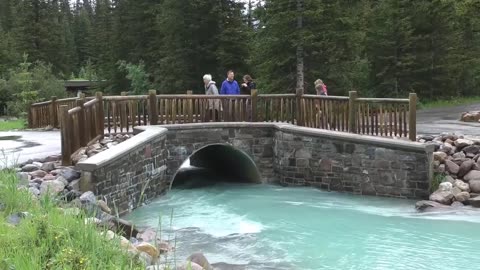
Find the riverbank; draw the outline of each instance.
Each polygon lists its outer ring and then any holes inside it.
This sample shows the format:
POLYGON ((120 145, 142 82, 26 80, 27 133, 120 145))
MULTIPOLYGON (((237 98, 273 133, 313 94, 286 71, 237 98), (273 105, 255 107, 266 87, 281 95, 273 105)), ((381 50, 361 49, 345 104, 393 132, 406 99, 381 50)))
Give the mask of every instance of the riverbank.
POLYGON ((102 236, 101 231, 93 222, 85 222, 87 215, 76 208, 66 205, 64 200, 60 200, 54 196, 44 196, 38 197, 34 195, 26 188, 18 188, 19 180, 14 171, 4 170, 0 172, 0 215, 2 219, 0 223, 0 263, 1 269, 92 269, 144 269, 143 263, 137 258, 131 256, 127 256, 119 241, 112 241, 102 236))
POLYGON ((435 145, 435 151, 433 155, 433 166, 434 176, 430 186, 431 190, 430 201, 422 201, 417 203, 416 207, 420 210, 431 208, 445 208, 451 205, 457 207, 471 206, 476 208, 480 208, 480 139, 465 137, 461 135, 449 134, 444 134, 436 136, 420 136, 418 142, 435 145))
MULTIPOLYGON (((110 209, 107 203, 90 191, 81 194, 79 186, 81 175, 73 166, 61 166, 59 155, 38 159, 30 160, 13 168, 0 170, 0 258, 7 258, 0 262, 0 269, 86 269, 153 269, 172 270, 201 269, 195 262, 210 266, 202 254, 194 254, 176 267, 176 262, 171 262, 164 258, 173 257, 174 248, 160 238, 161 232, 156 228, 142 229, 129 222, 118 217, 116 208, 110 209)), ((73 158, 75 163, 113 147, 130 138, 127 134, 103 139, 80 151, 73 158)), ((114 207, 116 202, 110 202, 114 207)))

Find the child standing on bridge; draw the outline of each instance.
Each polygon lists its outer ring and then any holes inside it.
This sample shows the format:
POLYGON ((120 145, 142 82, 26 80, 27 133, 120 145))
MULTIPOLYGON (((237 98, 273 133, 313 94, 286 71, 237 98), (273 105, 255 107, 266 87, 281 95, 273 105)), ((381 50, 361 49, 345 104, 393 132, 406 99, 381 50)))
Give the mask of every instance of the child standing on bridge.
POLYGON ((317 94, 317 95, 321 95, 328 96, 327 90, 327 86, 325 85, 321 79, 317 79, 314 83, 317 94))

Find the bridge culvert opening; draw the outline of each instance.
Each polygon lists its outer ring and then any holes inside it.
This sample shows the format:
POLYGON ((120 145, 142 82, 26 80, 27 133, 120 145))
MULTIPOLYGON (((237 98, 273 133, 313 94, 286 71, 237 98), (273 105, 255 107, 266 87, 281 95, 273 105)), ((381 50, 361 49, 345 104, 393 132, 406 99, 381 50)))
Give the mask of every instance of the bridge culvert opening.
POLYGON ((198 150, 191 155, 177 171, 172 180, 171 184, 171 188, 198 188, 217 184, 218 183, 261 183, 261 179, 260 174, 253 160, 246 153, 227 144, 213 144, 204 147, 198 150))

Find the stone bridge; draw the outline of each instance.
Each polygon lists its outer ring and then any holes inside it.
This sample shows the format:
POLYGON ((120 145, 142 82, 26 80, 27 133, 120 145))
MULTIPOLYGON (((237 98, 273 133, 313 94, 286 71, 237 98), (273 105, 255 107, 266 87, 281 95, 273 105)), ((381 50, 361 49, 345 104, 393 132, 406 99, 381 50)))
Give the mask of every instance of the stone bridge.
POLYGON ((182 179, 177 172, 185 161, 190 159, 191 165, 215 171, 221 178, 241 182, 258 182, 294 186, 310 186, 332 191, 347 192, 356 194, 418 199, 428 198, 432 171, 433 146, 406 141, 322 130, 277 123, 204 123, 200 124, 189 124, 141 127, 136 129, 137 135, 115 147, 94 156, 77 164, 77 168, 82 171, 81 191, 91 190, 100 195, 104 195, 109 205, 115 205, 121 214, 131 210, 166 192, 172 184, 182 179))

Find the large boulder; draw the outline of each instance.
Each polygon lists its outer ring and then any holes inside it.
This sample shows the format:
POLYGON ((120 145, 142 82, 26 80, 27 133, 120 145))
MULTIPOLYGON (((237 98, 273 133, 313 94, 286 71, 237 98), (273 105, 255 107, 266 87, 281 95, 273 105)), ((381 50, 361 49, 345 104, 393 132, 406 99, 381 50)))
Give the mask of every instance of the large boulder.
POLYGON ((480 111, 474 111, 470 112, 466 112, 462 113, 460 120, 464 122, 479 122, 480 120, 480 111))
POLYGON ((440 145, 440 150, 438 150, 447 154, 452 154, 454 153, 453 148, 454 148, 451 144, 446 142, 447 143, 444 143, 441 147, 440 145))
POLYGON ((459 202, 463 202, 461 203, 468 201, 470 199, 470 195, 469 192, 459 192, 454 195, 455 201, 459 202))
POLYGON ((463 149, 463 148, 474 144, 475 143, 471 140, 465 139, 459 139, 454 142, 456 147, 460 148, 458 149, 463 149))
POLYGON ((187 262, 192 262, 197 264, 204 268, 206 270, 213 270, 212 266, 210 264, 206 258, 203 253, 197 252, 199 253, 194 253, 187 258, 187 262))
POLYGON ((446 158, 447 158, 447 154, 444 152, 435 152, 433 153, 434 157, 434 160, 438 161, 442 163, 443 163, 446 158))
POLYGON ((453 153, 452 158, 455 160, 462 160, 462 161, 466 158, 466 154, 462 152, 458 152, 454 154, 453 153))
POLYGON ((31 177, 35 179, 36 178, 42 178, 46 176, 47 174, 48 173, 42 170, 36 170, 30 173, 31 177))
POLYGON ((134 247, 138 250, 142 252, 144 252, 151 256, 154 259, 158 258, 160 255, 160 253, 156 247, 151 244, 147 242, 140 242, 134 247))
POLYGON ((452 176, 448 175, 446 175, 443 180, 443 182, 449 182, 453 184, 454 184, 455 180, 452 176))
MULTIPOLYGON (((179 265, 174 269, 179 270, 203 270, 205 269, 201 266, 195 263, 191 262, 188 262, 181 265, 179 265)), ((147 267, 146 270, 165 270, 165 266, 161 265, 153 265, 147 267)))
POLYGON ((454 196, 451 190, 449 191, 444 191, 438 190, 436 191, 430 195, 429 199, 432 201, 440 203, 446 205, 450 205, 454 196))
POLYGON ((480 196, 476 196, 478 197, 471 198, 467 201, 469 205, 470 205, 476 208, 480 208, 480 196))
POLYGON ((475 162, 473 160, 469 159, 465 161, 460 165, 460 166, 459 170, 457 174, 460 178, 467 174, 472 168, 474 166, 475 162))
POLYGON ((103 212, 105 212, 109 214, 111 214, 111 210, 108 206, 106 202, 102 200, 98 200, 97 203, 97 204, 103 212))
POLYGON ((80 196, 80 202, 81 200, 82 204, 96 204, 96 197, 92 191, 88 191, 84 193, 80 196))
POLYGON ((471 145, 469 146, 468 146, 462 149, 462 151, 466 154, 473 154, 474 156, 480 152, 480 145, 471 145))
POLYGON ((43 181, 40 187, 40 194, 43 195, 49 193, 47 194, 51 194, 55 195, 62 192, 64 190, 65 186, 66 185, 62 182, 57 180, 53 180, 49 181, 43 181))
POLYGON ((469 182, 473 180, 480 180, 480 171, 473 170, 469 172, 463 177, 463 179, 464 181, 469 182))
POLYGON ((439 184, 438 191, 452 191, 453 187, 453 184, 449 182, 443 182, 439 184))
POLYGON ((22 171, 25 172, 32 172, 40 169, 39 168, 39 167, 35 165, 31 164, 26 164, 26 165, 22 167, 22 171))
POLYGON ((469 181, 469 183, 470 191, 474 193, 480 193, 480 180, 473 180, 469 181))
POLYGON ((445 160, 446 170, 451 173, 456 175, 458 172, 460 168, 459 166, 452 161, 450 160, 445 160))
POLYGON ((443 204, 436 202, 427 200, 424 200, 416 202, 415 207, 417 211, 428 211, 440 209, 447 209, 450 207, 443 204))
POLYGON ((462 181, 463 180, 458 179, 454 181, 453 186, 458 188, 463 192, 469 192, 470 190, 469 184, 462 181))
POLYGON ((81 175, 81 173, 77 171, 70 168, 67 168, 63 170, 62 171, 60 174, 62 176, 70 183, 71 182, 74 180, 79 179, 81 175))
POLYGON ((55 170, 55 163, 53 162, 45 162, 47 163, 43 163, 40 169, 44 171, 51 172, 49 171, 55 170))

